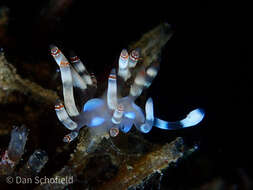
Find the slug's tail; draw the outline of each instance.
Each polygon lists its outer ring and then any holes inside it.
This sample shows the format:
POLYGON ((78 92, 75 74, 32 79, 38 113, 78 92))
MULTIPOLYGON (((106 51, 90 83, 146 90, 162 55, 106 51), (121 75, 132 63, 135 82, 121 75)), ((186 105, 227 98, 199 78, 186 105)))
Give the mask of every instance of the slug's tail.
POLYGON ((186 117, 187 118, 181 119, 183 120, 173 122, 165 121, 161 119, 157 118, 155 118, 154 123, 153 125, 158 128, 168 130, 172 130, 189 127, 194 126, 201 122, 203 119, 205 115, 205 113, 203 109, 199 108, 190 112, 186 117))

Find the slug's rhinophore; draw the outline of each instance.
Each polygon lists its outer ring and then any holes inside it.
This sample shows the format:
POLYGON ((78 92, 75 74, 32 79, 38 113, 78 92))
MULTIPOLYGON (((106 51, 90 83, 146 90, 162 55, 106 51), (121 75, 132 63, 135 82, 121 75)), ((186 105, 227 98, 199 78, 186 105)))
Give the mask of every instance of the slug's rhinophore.
MULTIPOLYGON (((157 74, 159 69, 158 64, 154 63, 146 69, 142 69, 137 74, 133 84, 131 85, 129 95, 118 99, 117 84, 117 77, 115 68, 112 70, 108 78, 108 86, 106 96, 105 98, 94 98, 87 101, 83 106, 82 110, 78 110, 75 104, 73 93, 73 86, 83 90, 89 90, 89 87, 97 87, 97 82, 94 74, 90 75, 80 59, 75 56, 71 58, 71 63, 75 65, 72 67, 62 53, 56 46, 51 46, 51 53, 59 66, 63 85, 63 94, 66 111, 62 103, 58 103, 55 107, 56 113, 58 118, 64 126, 72 132, 65 136, 63 142, 71 142, 77 137, 80 129, 84 126, 105 130, 113 137, 117 136, 120 131, 124 133, 129 132, 133 125, 140 131, 144 133, 150 132, 153 126, 162 129, 171 130, 188 127, 196 125, 204 119, 204 111, 201 109, 196 109, 192 111, 182 120, 173 122, 165 121, 156 117, 154 113, 153 101, 150 97, 145 104, 145 114, 139 106, 135 104, 135 100, 140 96, 144 88, 148 88, 157 74)), ((130 69, 136 65, 140 55, 139 50, 133 50, 129 57, 127 50, 123 49, 120 55, 118 65, 118 75, 125 81, 131 77, 130 69)))
POLYGON ((129 57, 129 68, 134 68, 136 65, 139 59, 140 55, 139 50, 135 49, 137 50, 132 50, 129 57))
POLYGON ((124 82, 125 81, 130 78, 131 74, 130 76, 129 67, 129 57, 128 53, 126 49, 123 49, 121 52, 119 59, 118 66, 119 66, 118 69, 118 75, 123 78, 124 82))

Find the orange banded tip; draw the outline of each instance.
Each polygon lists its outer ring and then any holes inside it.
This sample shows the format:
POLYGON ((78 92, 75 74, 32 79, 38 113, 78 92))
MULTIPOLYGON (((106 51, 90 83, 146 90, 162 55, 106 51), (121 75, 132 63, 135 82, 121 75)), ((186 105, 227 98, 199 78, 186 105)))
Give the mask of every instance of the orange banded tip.
POLYGON ((65 106, 62 104, 58 104, 60 105, 55 105, 55 109, 57 110, 63 108, 65 106))
POLYGON ((59 55, 61 51, 55 46, 51 48, 51 55, 56 56, 58 56, 59 55))
POLYGON ((110 136, 112 137, 116 137, 119 133, 119 129, 114 127, 112 128, 111 128, 109 132, 110 132, 110 136))
POLYGON ((118 111, 124 111, 124 106, 121 104, 120 103, 117 107, 118 111))
POLYGON ((68 143, 71 142, 71 139, 69 135, 66 135, 63 139, 63 141, 68 143))
POLYGON ((134 51, 131 51, 130 55, 130 59, 132 59, 134 61, 138 61, 140 55, 138 51, 136 50, 132 50, 134 51))
POLYGON ((77 56, 73 56, 69 58, 71 59, 69 60, 73 63, 81 61, 80 60, 77 56))
POLYGON ((67 61, 61 61, 60 66, 65 67, 69 65, 69 62, 67 61))
POLYGON ((110 74, 109 77, 109 79, 116 79, 116 75, 112 74, 110 74))
POLYGON ((121 52, 120 57, 124 59, 127 59, 129 55, 128 54, 127 50, 125 49, 124 48, 121 52))

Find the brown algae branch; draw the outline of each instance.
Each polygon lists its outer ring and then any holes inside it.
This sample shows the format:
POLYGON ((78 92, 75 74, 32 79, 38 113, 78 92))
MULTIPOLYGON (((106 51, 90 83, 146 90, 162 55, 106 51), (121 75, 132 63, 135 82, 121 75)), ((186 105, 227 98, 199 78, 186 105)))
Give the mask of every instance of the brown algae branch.
POLYGON ((162 50, 162 49, 168 41, 172 36, 173 35, 173 31, 170 24, 165 23, 163 23, 146 33, 135 43, 129 46, 129 49, 134 49, 139 48, 142 59, 142 65, 146 67, 147 67, 153 62, 159 61, 158 60, 158 59, 162 50))
POLYGON ((51 105, 54 104, 57 99, 59 99, 56 92, 55 92, 51 90, 45 89, 39 85, 26 79, 24 79, 19 75, 17 74, 16 69, 14 66, 9 63, 8 62, 3 54, 4 53, 0 53, 0 103, 6 103, 6 96, 7 96, 12 93, 12 92, 17 91, 25 95, 29 94, 32 98, 39 102, 44 103, 47 105, 51 105))
POLYGON ((102 185, 98 186, 97 189, 102 190, 116 190, 120 189, 124 190, 130 188, 130 187, 135 188, 143 183, 151 177, 154 173, 161 173, 164 169, 168 168, 170 164, 177 162, 180 157, 181 159, 184 155, 188 155, 196 150, 193 148, 187 149, 185 146, 183 141, 181 137, 179 137, 168 144, 162 145, 157 148, 149 153, 143 156, 132 164, 130 168, 128 164, 123 164, 119 169, 116 176, 102 185))

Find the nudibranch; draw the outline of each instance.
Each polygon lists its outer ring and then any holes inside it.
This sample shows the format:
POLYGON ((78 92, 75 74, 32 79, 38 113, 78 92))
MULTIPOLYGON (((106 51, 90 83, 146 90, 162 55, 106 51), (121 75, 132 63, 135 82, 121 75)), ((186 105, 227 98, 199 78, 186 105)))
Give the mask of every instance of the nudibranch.
POLYGON ((89 100, 82 106, 82 110, 78 110, 74 99, 73 90, 74 87, 84 90, 92 86, 96 88, 97 82, 94 74, 90 75, 83 63, 77 56, 73 56, 70 58, 71 64, 69 62, 60 50, 55 46, 51 46, 51 54, 60 68, 61 77, 63 86, 63 90, 64 104, 60 102, 55 105, 55 110, 59 121, 68 129, 72 132, 65 136, 63 140, 65 142, 71 142, 77 137, 81 128, 85 126, 92 128, 98 128, 106 131, 113 137, 117 136, 120 131, 124 133, 129 132, 133 125, 142 133, 149 133, 153 126, 161 129, 172 130, 194 126, 203 120, 205 114, 203 109, 196 109, 192 111, 182 120, 173 122, 166 121, 155 117, 154 112, 153 102, 152 98, 148 98, 145 105, 145 112, 134 102, 141 94, 144 88, 148 88, 158 73, 158 64, 151 64, 147 69, 143 69, 137 74, 133 83, 130 88, 129 96, 119 98, 117 91, 117 76, 126 81, 131 77, 130 69, 133 69, 136 65, 140 57, 140 51, 136 49, 130 52, 130 56, 126 49, 123 49, 120 55, 118 63, 118 70, 112 69, 108 79, 108 85, 106 95, 104 98, 94 98, 89 100))

